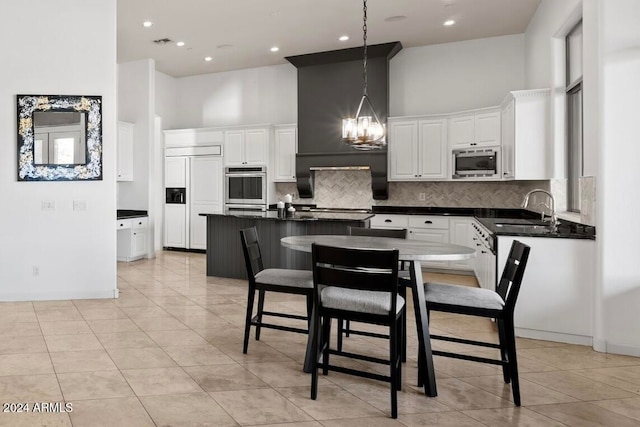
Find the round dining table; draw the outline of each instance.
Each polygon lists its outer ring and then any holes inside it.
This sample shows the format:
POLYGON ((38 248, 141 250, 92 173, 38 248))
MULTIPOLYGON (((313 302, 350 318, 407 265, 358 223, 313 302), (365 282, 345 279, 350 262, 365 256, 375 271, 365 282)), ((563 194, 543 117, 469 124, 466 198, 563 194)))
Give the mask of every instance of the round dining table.
MULTIPOLYGON (((311 252, 313 244, 345 248, 364 249, 397 249, 399 253, 399 260, 407 262, 409 266, 418 340, 420 349, 418 364, 426 369, 419 369, 423 378, 418 378, 418 385, 424 385, 425 394, 432 397, 437 395, 433 362, 430 342, 422 273, 420 261, 459 261, 475 257, 475 249, 459 245, 408 239, 403 239, 372 236, 326 235, 285 236, 281 241, 282 246, 298 251, 311 252)), ((312 343, 315 338, 310 335, 307 344, 304 367, 304 372, 310 372, 312 364, 312 343)))

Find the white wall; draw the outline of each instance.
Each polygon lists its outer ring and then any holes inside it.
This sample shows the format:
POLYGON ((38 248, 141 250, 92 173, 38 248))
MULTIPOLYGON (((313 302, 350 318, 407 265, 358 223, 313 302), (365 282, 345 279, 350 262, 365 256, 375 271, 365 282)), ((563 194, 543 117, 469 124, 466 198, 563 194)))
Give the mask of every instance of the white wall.
POLYGON ((4 2, 0 15, 0 37, 14 42, 3 42, 3 64, 0 68, 0 138, 3 142, 4 155, 0 157, 0 193, 2 197, 0 244, 0 301, 113 297, 116 286, 116 232, 115 227, 116 189, 115 185, 116 137, 116 0, 32 0, 27 2, 4 2), (103 180, 83 182, 18 182, 16 160, 16 94, 38 94, 101 95, 103 102, 103 180), (73 200, 85 200, 87 211, 72 211, 73 200), (55 211, 41 211, 42 200, 55 201, 55 211), (33 267, 38 267, 40 275, 34 276, 33 267))
POLYGON ((509 91, 523 89, 525 85, 524 72, 524 35, 514 35, 403 49, 390 61, 390 116, 401 116, 442 113, 499 105, 509 91))
POLYGON ((178 104, 175 128, 184 128, 266 123, 279 124, 297 122, 297 70, 292 64, 282 65, 195 76, 177 79, 178 104))
POLYGON ((155 70, 155 115, 162 117, 163 129, 172 129, 176 127, 174 123, 175 123, 178 113, 178 94, 177 79, 173 77, 155 70))
POLYGON ((147 59, 118 64, 118 120, 134 124, 133 181, 127 182, 118 182, 118 209, 149 210, 150 164, 150 146, 153 140, 153 125, 155 106, 155 65, 153 60, 147 59))
POLYGON ((601 119, 598 186, 599 207, 597 220, 598 238, 598 263, 600 267, 597 283, 601 309, 596 331, 597 345, 603 350, 640 356, 640 272, 637 261, 640 257, 637 229, 629 218, 640 209, 640 199, 635 195, 640 185, 640 171, 637 166, 637 160, 640 156, 640 145, 637 141, 640 128, 637 103, 640 85, 640 3, 636 0, 591 0, 601 12, 600 31, 602 44, 601 77, 600 81, 603 104, 601 119))

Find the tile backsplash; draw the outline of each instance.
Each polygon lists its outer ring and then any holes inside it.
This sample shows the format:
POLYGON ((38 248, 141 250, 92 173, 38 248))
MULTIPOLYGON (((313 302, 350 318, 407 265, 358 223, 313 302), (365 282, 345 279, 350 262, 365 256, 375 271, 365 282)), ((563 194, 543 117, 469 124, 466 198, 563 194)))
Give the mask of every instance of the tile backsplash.
POLYGON ((550 189, 549 181, 460 182, 389 182, 389 200, 373 200, 371 190, 371 176, 369 171, 315 171, 314 199, 301 199, 297 197, 296 183, 276 183, 277 196, 280 201, 285 194, 292 194, 294 203, 315 203, 318 207, 331 208, 369 208, 375 205, 423 206, 446 207, 477 207, 518 208, 526 193, 534 188, 550 189), (420 193, 424 193, 425 200, 420 200, 420 193))

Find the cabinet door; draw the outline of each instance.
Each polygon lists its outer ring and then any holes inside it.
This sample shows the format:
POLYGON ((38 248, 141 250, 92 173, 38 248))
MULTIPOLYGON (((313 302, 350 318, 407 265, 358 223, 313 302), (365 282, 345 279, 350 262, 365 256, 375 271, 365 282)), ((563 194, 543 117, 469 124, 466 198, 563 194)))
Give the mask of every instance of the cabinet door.
POLYGON ((186 240, 186 204, 167 204, 165 207, 164 247, 186 248, 187 243, 186 240))
POLYGON ((250 129, 252 130, 245 130, 244 164, 249 165, 266 165, 268 161, 268 129, 250 129))
POLYGON ((475 146, 499 146, 501 142, 500 133, 501 130, 500 125, 500 111, 496 112, 475 115, 475 146))
POLYGON ((244 164, 244 137, 245 135, 243 130, 225 131, 224 156, 225 165, 235 166, 244 164))
POLYGON ((447 161, 448 157, 446 125, 447 125, 447 120, 422 120, 418 122, 419 128, 419 163, 418 174, 421 179, 437 179, 439 180, 446 179, 448 174, 447 161))
POLYGON ((410 181, 418 179, 418 130, 417 121, 403 121, 389 123, 389 143, 388 152, 389 180, 400 181, 410 181))
POLYGON ((128 123, 118 122, 117 155, 117 181, 133 181, 133 161, 134 125, 128 123))
POLYGON ((187 179, 187 157, 165 157, 165 188, 185 188, 187 179))
POLYGON ((475 145, 475 115, 469 115, 467 116, 455 117, 450 119, 449 127, 450 149, 462 149, 471 147, 475 145))
MULTIPOLYGON (((448 243, 449 239, 449 230, 435 229, 409 229, 408 239, 416 240, 439 243, 448 243)), ((441 269, 445 269, 449 268, 449 261, 438 261, 428 262, 424 261, 420 263, 422 267, 427 267, 441 269)))
MULTIPOLYGON (((471 222, 474 220, 467 218, 450 218, 450 243, 475 249, 475 244, 473 246, 471 222)), ((451 261, 450 264, 451 268, 462 270, 473 270, 473 257, 472 259, 456 261, 451 261)))
POLYGON ((274 143, 274 181, 279 182, 296 182, 295 158, 297 147, 296 128, 291 128, 281 128, 275 130, 274 143))
POLYGON ((515 157, 515 107, 513 99, 501 112, 501 127, 502 149, 501 155, 502 157, 502 163, 503 179, 512 179, 516 176, 514 175, 515 157))
POLYGON ((147 234, 145 229, 133 229, 132 232, 131 248, 131 252, 132 258, 141 258, 147 256, 147 234))
POLYGON ((221 212, 223 208, 223 176, 222 159, 218 156, 203 156, 190 158, 190 188, 191 195, 189 199, 189 248, 196 249, 206 249, 206 217, 200 216, 200 213, 210 213, 221 212))

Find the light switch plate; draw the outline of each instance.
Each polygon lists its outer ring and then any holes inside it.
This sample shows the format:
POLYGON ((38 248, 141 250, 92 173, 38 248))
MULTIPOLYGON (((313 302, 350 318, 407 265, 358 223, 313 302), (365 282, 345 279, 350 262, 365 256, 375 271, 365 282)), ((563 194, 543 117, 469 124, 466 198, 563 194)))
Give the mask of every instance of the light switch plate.
POLYGON ((54 211, 55 209, 55 201, 47 200, 43 200, 41 203, 41 209, 44 211, 54 211))
POLYGON ((87 202, 84 200, 74 200, 73 203, 73 210, 76 211, 86 211, 87 209, 87 202))

